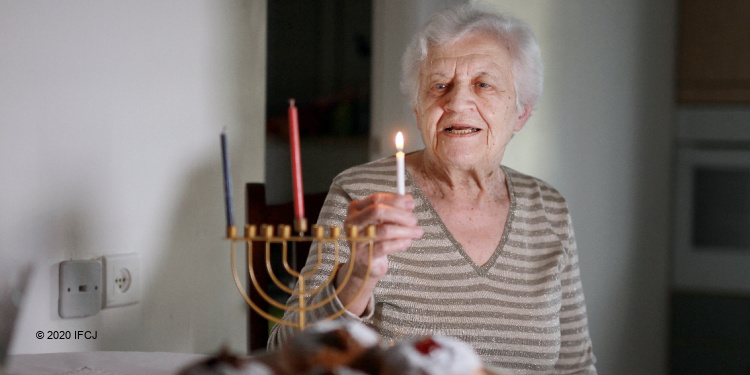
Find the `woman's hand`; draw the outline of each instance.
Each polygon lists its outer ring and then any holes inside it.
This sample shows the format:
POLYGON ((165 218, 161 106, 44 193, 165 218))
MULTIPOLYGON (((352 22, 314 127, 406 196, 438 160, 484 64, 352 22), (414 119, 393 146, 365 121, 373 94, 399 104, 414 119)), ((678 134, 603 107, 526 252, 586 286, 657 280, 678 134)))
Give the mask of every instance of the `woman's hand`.
POLYGON ((416 206, 412 195, 398 195, 390 193, 377 193, 361 200, 353 201, 349 204, 345 226, 354 225, 361 229, 370 225, 376 226, 376 230, 372 260, 369 265, 369 243, 360 243, 348 263, 342 266, 336 276, 337 286, 342 282, 349 268, 353 267, 351 278, 338 297, 345 306, 352 301, 363 283, 368 267, 370 268, 370 273, 363 291, 349 309, 353 314, 360 315, 364 312, 374 286, 386 273, 388 269, 388 255, 405 250, 411 245, 412 240, 420 238, 423 234, 422 228, 417 225, 417 219, 412 212, 416 206))

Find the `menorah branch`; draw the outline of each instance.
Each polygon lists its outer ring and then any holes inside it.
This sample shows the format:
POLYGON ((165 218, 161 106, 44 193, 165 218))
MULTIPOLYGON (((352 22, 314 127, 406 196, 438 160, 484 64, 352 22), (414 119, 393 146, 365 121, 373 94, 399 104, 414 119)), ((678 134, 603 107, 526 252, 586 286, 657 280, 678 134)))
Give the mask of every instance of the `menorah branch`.
MULTIPOLYGON (((340 257, 341 244, 349 244, 350 252, 350 259, 354 259, 359 244, 368 243, 368 267, 362 284, 355 295, 354 301, 364 292, 366 282, 370 275, 370 264, 373 256, 375 233, 375 226, 367 226, 362 235, 356 226, 347 227, 344 236, 340 227, 333 226, 329 227, 314 225, 310 236, 305 236, 301 228, 306 228, 306 222, 295 221, 295 229, 301 235, 292 237, 291 225, 279 225, 276 229, 271 225, 246 225, 244 237, 237 237, 237 229, 233 226, 227 227, 227 237, 231 242, 231 264, 233 276, 238 290, 249 306, 265 319, 275 323, 294 327, 303 331, 307 325, 305 317, 308 312, 321 308, 338 296, 350 281, 353 267, 349 267, 340 284, 335 287, 332 294, 313 304, 309 304, 308 297, 318 293, 335 281, 340 257), (236 266, 236 246, 237 242, 246 244, 248 250, 247 269, 252 288, 270 305, 285 311, 291 311, 297 313, 297 322, 290 322, 272 315, 252 301, 242 284, 236 266), (273 283, 283 291, 297 298, 298 306, 288 306, 272 298, 258 282, 252 262, 255 242, 263 244, 266 269, 273 283), (292 243, 297 244, 308 243, 315 248, 316 261, 315 266, 305 272, 299 272, 290 267, 287 260, 288 254, 288 246, 292 243), (333 270, 320 285, 307 290, 308 280, 320 271, 326 245, 333 250, 334 265, 333 270), (292 289, 279 280, 273 269, 271 262, 274 243, 280 244, 284 271, 296 280, 296 288, 292 289)), ((353 304, 353 300, 340 310, 322 319, 331 320, 341 315, 353 304)))

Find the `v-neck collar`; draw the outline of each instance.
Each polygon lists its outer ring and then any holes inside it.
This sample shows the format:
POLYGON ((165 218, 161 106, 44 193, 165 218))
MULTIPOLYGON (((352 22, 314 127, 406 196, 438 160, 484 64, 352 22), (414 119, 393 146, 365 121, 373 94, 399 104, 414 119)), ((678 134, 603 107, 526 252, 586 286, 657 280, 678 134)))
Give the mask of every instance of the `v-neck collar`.
POLYGON ((453 245, 464 258, 475 270, 480 275, 485 276, 494 265, 504 248, 510 233, 516 207, 516 200, 512 178, 509 169, 501 165, 500 167, 504 173, 507 187, 509 194, 510 204, 502 236, 493 254, 484 265, 480 266, 470 257, 448 229, 432 204, 424 193, 421 188, 412 177, 408 170, 405 171, 406 181, 413 186, 414 195, 424 201, 432 215, 436 218, 442 230, 453 245))

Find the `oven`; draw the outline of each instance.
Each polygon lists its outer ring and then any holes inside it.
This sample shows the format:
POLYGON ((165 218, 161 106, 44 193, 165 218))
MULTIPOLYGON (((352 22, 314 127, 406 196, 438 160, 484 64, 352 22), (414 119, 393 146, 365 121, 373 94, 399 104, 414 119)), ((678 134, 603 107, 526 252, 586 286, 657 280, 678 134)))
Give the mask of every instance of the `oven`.
POLYGON ((687 147, 681 147, 677 150, 674 216, 673 286, 677 289, 738 294, 750 294, 750 149, 731 143, 710 143, 701 145, 697 144, 687 147))

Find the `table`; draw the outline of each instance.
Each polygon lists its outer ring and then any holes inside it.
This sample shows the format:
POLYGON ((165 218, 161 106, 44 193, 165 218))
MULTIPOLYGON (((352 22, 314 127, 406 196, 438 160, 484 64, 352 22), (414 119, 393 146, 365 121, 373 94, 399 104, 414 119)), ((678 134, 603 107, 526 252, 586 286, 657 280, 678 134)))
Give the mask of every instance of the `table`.
MULTIPOLYGON (((160 352, 129 352, 99 351, 97 352, 78 352, 12 355, 7 358, 7 367, 4 373, 0 370, 0 375, 175 375, 181 368, 208 357, 207 355, 195 354, 160 352)), ((508 375, 508 373, 494 368, 486 368, 489 375, 508 375)))
POLYGON ((181 353, 155 352, 96 351, 98 352, 78 352, 12 355, 6 359, 5 375, 75 375, 79 374, 96 375, 173 375, 181 368, 199 360, 206 358, 206 355, 181 353))

